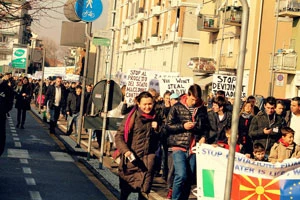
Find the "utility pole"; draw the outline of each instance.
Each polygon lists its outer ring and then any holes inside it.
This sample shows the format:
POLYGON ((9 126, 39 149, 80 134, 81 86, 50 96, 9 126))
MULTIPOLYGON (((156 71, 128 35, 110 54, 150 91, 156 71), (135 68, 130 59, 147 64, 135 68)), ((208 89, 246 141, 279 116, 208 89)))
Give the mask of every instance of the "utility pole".
MULTIPOLYGON (((240 1, 242 5, 243 15, 242 13, 241 35, 240 48, 238 61, 237 72, 237 76, 235 94, 235 99, 237 100, 241 99, 242 84, 243 78, 245 60, 246 48, 247 37, 249 17, 249 7, 247 1, 248 0, 240 0, 240 1)), ((230 200, 231 195, 232 183, 232 179, 234 167, 235 154, 235 150, 237 139, 238 125, 239 121, 240 101, 238 101, 234 104, 233 108, 232 117, 232 135, 230 139, 230 146, 227 167, 226 179, 225 192, 224 200, 230 200)))

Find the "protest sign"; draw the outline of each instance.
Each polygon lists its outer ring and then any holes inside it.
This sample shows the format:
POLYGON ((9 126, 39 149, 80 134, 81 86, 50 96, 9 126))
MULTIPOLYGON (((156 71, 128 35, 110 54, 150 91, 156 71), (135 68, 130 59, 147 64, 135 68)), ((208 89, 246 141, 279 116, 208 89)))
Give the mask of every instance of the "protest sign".
MULTIPOLYGON (((218 74, 214 74, 213 76, 212 91, 214 94, 215 95, 218 90, 222 90, 225 91, 225 96, 231 98, 235 96, 236 80, 237 80, 236 76, 224 75, 218 74)), ((248 82, 248 76, 244 76, 246 77, 243 79, 241 95, 242 98, 247 96, 247 92, 248 86, 247 88, 248 82)))
POLYGON ((160 90, 163 91, 167 91, 167 90, 173 93, 177 93, 179 95, 187 93, 188 89, 193 83, 193 78, 191 77, 172 77, 170 78, 162 78, 159 80, 160 90))
MULTIPOLYGON (((287 199, 300 199, 300 159, 293 158, 284 160, 282 163, 274 163, 255 161, 245 157, 245 155, 238 153, 236 153, 235 157, 232 183, 231 200, 252 199, 270 199, 274 200, 287 199)), ((205 144, 201 145, 197 145, 196 149, 197 171, 197 198, 203 200, 214 200, 224 199, 225 186, 226 182, 226 174, 229 151, 226 149, 205 144)))
POLYGON ((127 79, 126 84, 127 82, 126 87, 125 98, 127 103, 130 104, 134 103, 134 98, 140 93, 144 91, 146 91, 150 88, 154 88, 159 94, 162 91, 163 93, 166 92, 160 89, 159 81, 161 78, 172 77, 178 76, 178 73, 166 72, 161 72, 144 70, 136 69, 132 69, 130 70, 129 70, 126 77, 127 79))

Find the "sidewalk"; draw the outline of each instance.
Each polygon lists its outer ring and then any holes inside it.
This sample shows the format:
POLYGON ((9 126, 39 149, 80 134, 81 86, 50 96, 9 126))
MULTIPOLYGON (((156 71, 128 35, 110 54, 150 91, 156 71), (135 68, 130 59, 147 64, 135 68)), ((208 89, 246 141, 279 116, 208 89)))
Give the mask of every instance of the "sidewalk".
MULTIPOLYGON (((103 169, 99 169, 99 158, 100 154, 99 145, 97 141, 93 141, 91 149, 91 155, 90 159, 87 159, 88 134, 82 129, 81 142, 79 149, 77 146, 77 137, 73 136, 67 136, 63 134, 66 133, 66 126, 67 122, 64 118, 60 118, 58 122, 58 126, 59 132, 56 128, 56 136, 66 147, 70 153, 77 157, 79 161, 83 163, 106 187, 118 198, 120 193, 118 176, 117 173, 117 169, 118 165, 115 163, 111 157, 103 157, 103 169)), ((167 186, 164 180, 160 177, 155 177, 153 183, 152 189, 149 195, 149 199, 154 200, 164 200, 166 196, 168 191, 167 186)), ((35 104, 31 104, 31 109, 32 113, 42 120, 42 113, 39 113, 39 109, 35 104)), ((137 194, 132 194, 129 199, 137 199, 137 194)), ((196 200, 195 196, 191 196, 190 200, 196 200)))

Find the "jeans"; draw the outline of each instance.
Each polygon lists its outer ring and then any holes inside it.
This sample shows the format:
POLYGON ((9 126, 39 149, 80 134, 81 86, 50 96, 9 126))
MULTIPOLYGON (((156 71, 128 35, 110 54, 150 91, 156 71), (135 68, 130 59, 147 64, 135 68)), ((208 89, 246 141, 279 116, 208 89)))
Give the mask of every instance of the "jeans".
POLYGON ((72 116, 69 115, 67 119, 67 131, 70 135, 72 133, 73 129, 73 123, 75 126, 75 133, 78 134, 78 127, 79 113, 75 113, 77 114, 73 114, 72 116))
POLYGON ((173 190, 172 196, 172 200, 187 200, 189 197, 190 192, 191 188, 191 183, 195 174, 196 161, 196 157, 195 154, 191 154, 190 156, 188 150, 187 152, 179 150, 175 151, 173 151, 174 173, 173 190))

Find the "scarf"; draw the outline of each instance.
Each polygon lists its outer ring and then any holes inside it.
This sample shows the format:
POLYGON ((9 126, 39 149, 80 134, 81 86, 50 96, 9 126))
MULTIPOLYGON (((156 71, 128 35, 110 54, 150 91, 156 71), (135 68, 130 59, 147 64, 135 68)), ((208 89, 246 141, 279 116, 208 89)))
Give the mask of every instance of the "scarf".
POLYGON ((138 111, 140 115, 140 117, 143 123, 147 122, 152 121, 154 120, 156 115, 155 116, 155 111, 153 108, 150 113, 145 113, 139 108, 138 107, 138 111))
POLYGON ((125 122, 124 131, 124 139, 126 144, 128 140, 128 137, 131 127, 132 129, 133 123, 129 123, 131 122, 131 119, 133 115, 136 110, 136 106, 135 105, 129 113, 125 122))
POLYGON ((286 147, 288 147, 290 145, 284 141, 282 137, 281 139, 280 137, 279 142, 285 146, 286 147))

